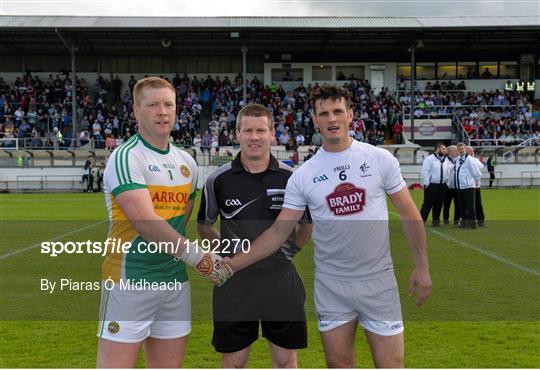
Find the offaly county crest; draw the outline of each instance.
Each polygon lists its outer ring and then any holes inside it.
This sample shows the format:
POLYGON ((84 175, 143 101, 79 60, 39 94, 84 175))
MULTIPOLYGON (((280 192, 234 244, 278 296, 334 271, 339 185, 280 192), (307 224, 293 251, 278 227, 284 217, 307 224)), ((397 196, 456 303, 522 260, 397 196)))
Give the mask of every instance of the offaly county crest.
POLYGON ((187 178, 189 178, 191 174, 190 170, 189 169, 186 165, 181 165, 180 167, 180 171, 183 176, 187 178))

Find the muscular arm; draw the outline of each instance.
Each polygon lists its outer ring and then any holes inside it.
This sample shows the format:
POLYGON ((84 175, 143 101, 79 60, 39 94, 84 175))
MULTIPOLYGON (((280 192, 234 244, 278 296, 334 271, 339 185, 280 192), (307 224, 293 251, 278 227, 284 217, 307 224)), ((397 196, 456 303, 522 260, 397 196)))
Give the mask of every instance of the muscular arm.
POLYGON ((235 271, 237 271, 250 265, 257 261, 269 256, 278 250, 294 229, 295 226, 303 215, 304 211, 297 211, 287 208, 283 208, 273 225, 258 237, 252 244, 249 252, 235 255, 235 257, 228 261, 229 266, 235 271))
POLYGON ((431 280, 429 270, 426 235, 423 222, 419 212, 411 197, 407 187, 389 196, 398 211, 402 224, 403 229, 411 251, 415 266, 413 271, 409 280, 409 294, 413 295, 416 286, 419 290, 419 295, 416 303, 418 307, 428 298, 431 293, 431 280))
MULTIPOLYGON (((176 251, 171 250, 166 252, 179 258, 184 248, 184 244, 187 239, 182 236, 164 220, 155 213, 152 201, 149 193, 147 189, 136 189, 123 192, 116 197, 116 201, 122 211, 138 233, 147 241, 160 242, 172 242, 175 246, 177 243, 183 247, 176 251)), ((187 202, 191 204, 191 209, 193 206, 193 202, 187 202)))
POLYGON ((313 227, 312 223, 309 223, 305 224, 299 224, 296 226, 295 237, 295 241, 298 246, 301 247, 308 243, 311 238, 312 231, 313 227))
POLYGON ((194 205, 194 200, 189 200, 186 205, 185 212, 185 218, 184 227, 187 227, 190 217, 191 217, 194 205))
POLYGON ((220 237, 221 239, 219 231, 212 225, 197 223, 197 228, 199 235, 203 238, 211 240, 218 239, 219 241, 220 237))
MULTIPOLYGON (((116 199, 119 206, 138 233, 144 238, 149 241, 160 242, 167 242, 171 245, 161 245, 162 251, 180 259, 189 265, 194 267, 198 272, 207 277, 215 284, 221 285, 233 274, 229 267, 221 263, 221 257, 200 251, 195 248, 187 248, 189 241, 183 236, 182 236, 165 221, 155 213, 149 192, 145 189, 137 189, 124 192, 118 195, 116 199)), ((193 204, 189 205, 187 210, 190 214, 193 204)))

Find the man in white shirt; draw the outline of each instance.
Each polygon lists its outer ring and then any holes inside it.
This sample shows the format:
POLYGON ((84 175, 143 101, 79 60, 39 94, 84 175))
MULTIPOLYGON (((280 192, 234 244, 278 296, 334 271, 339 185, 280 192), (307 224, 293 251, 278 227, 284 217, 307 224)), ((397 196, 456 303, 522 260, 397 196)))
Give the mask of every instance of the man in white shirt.
POLYGON ((475 230, 476 226, 475 189, 480 180, 481 172, 474 158, 470 156, 466 153, 466 146, 464 143, 460 143, 456 146, 458 147, 459 157, 457 161, 455 173, 455 183, 458 190, 458 196, 460 200, 460 207, 462 211, 462 219, 460 227, 465 228, 471 228, 475 230))
POLYGON ((280 145, 286 145, 290 144, 290 139, 289 128, 287 127, 286 126, 284 132, 280 135, 279 140, 280 145))
POLYGON ((424 188, 424 201, 421 208, 421 214, 425 223, 431 210, 433 209, 432 218, 432 226, 436 227, 440 226, 440 215, 447 192, 447 184, 448 168, 449 162, 446 155, 446 148, 444 144, 438 144, 435 149, 435 152, 424 159, 421 172, 422 180, 424 188))
POLYGON ((454 218, 453 220, 454 226, 458 226, 461 215, 460 205, 457 191, 455 181, 455 175, 456 163, 458 159, 459 154, 458 153, 457 146, 452 145, 447 148, 447 156, 449 163, 447 169, 448 172, 447 177, 447 195, 444 202, 443 213, 443 217, 445 226, 449 225, 450 213, 450 207, 453 201, 454 205, 454 218))
POLYGON ((96 141, 96 148, 102 148, 104 144, 104 140, 102 135, 101 133, 101 129, 102 129, 100 124, 97 120, 93 122, 92 128, 94 140, 96 141))
POLYGON ((305 137, 301 134, 303 133, 299 132, 298 133, 295 138, 296 145, 299 146, 303 146, 305 142, 305 137))
POLYGON ((18 107, 14 114, 15 118, 15 126, 18 127, 21 125, 23 120, 25 116, 25 114, 21 107, 18 107))
MULTIPOLYGON (((475 192, 475 201, 476 219, 478 227, 485 227, 485 218, 482 201, 481 194, 481 182, 480 180, 476 183, 475 192)), ((480 172, 484 166, 482 162, 477 158, 475 156, 473 148, 471 146, 467 146, 466 149, 467 154, 474 160, 480 172)))

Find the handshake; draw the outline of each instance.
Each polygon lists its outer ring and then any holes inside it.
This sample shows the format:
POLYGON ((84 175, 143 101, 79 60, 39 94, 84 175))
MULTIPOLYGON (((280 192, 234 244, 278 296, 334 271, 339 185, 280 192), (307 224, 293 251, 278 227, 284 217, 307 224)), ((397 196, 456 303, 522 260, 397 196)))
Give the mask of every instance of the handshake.
POLYGON ((223 258, 216 254, 203 252, 197 248, 192 248, 186 247, 182 253, 180 259, 197 270, 200 274, 206 277, 210 280, 217 286, 223 285, 233 274, 231 267, 227 264, 223 262, 223 258))

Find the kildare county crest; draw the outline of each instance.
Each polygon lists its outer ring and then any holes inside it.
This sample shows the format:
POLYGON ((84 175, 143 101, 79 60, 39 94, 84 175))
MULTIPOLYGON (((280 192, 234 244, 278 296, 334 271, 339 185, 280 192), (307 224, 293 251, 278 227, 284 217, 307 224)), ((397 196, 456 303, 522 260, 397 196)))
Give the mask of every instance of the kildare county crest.
POLYGON ((334 192, 325 197, 330 209, 335 216, 345 216, 361 212, 365 205, 365 190, 357 187, 350 183, 342 183, 335 188, 334 192))

